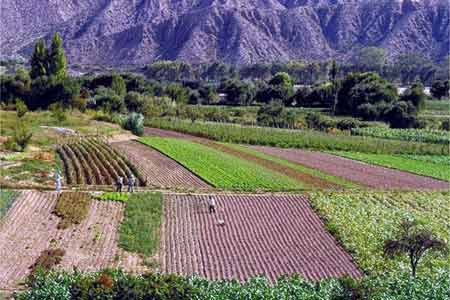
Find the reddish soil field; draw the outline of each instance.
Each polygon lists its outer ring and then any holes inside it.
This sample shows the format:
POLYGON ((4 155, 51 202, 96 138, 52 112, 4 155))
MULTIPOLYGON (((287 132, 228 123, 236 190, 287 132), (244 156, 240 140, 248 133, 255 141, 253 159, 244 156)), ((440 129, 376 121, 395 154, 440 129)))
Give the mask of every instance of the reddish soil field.
POLYGON ((349 254, 345 252, 324 228, 321 219, 314 213, 307 200, 303 196, 225 195, 217 195, 217 214, 208 214, 205 196, 183 195, 171 195, 166 197, 165 216, 161 246, 161 271, 189 275, 195 274, 210 279, 237 279, 241 281, 262 274, 273 281, 283 274, 299 274, 306 278, 313 280, 329 277, 339 277, 347 274, 356 278, 362 275, 349 254))
POLYGON ((161 129, 148 127, 144 127, 144 135, 147 136, 154 136, 163 137, 176 138, 194 140, 201 139, 201 138, 191 135, 178 132, 174 131, 161 129))
POLYGON ((170 187, 175 188, 209 188, 208 184, 178 163, 150 147, 134 141, 129 141, 127 142, 113 143, 112 146, 122 154, 126 156, 138 169, 141 174, 146 178, 147 185, 166 188, 170 187))
POLYGON ((407 190, 428 189, 449 189, 449 183, 435 179, 421 176, 410 173, 365 163, 325 153, 308 151, 297 149, 286 149, 257 146, 251 146, 251 148, 265 153, 271 155, 277 156, 308 167, 317 169, 332 175, 341 177, 373 188, 388 189, 403 189, 407 190))
POLYGON ((51 248, 63 248, 66 252, 60 266, 65 269, 71 269, 75 266, 80 270, 97 270, 107 267, 123 266, 127 270, 133 270, 139 268, 139 262, 130 255, 118 249, 117 244, 117 229, 122 217, 122 204, 118 202, 92 201, 90 212, 86 218, 80 225, 63 230, 56 229, 60 219, 51 213, 57 198, 56 193, 46 193, 26 191, 15 201, 0 227, 0 289, 12 289, 28 275, 30 267, 44 250, 51 248))

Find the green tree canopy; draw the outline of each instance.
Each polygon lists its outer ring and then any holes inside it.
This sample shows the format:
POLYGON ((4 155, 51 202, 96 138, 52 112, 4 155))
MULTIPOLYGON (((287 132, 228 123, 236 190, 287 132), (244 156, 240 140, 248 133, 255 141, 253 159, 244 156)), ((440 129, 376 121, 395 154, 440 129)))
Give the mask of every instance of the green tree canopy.
POLYGON ((127 94, 126 85, 124 79, 118 74, 113 74, 111 84, 111 88, 118 96, 123 97, 127 94))
POLYGON ((59 34, 56 32, 53 37, 49 55, 49 74, 56 77, 58 79, 64 79, 67 75, 67 61, 63 47, 63 41, 59 34))
POLYGON ((48 61, 48 52, 43 39, 39 39, 35 45, 34 51, 32 55, 30 63, 31 65, 31 70, 30 75, 32 79, 47 75, 49 70, 48 61))

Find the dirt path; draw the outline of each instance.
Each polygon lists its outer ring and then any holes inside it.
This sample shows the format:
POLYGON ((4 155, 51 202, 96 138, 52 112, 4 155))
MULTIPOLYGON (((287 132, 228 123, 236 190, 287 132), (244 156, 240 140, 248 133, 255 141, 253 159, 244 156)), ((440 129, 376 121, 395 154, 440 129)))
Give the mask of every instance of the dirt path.
POLYGON ((362 275, 350 257, 325 229, 321 220, 314 212, 305 197, 297 195, 274 196, 268 195, 216 195, 217 205, 217 214, 207 213, 206 195, 167 195, 166 199, 164 233, 161 243, 162 271, 187 275, 196 274, 213 280, 222 279, 237 279, 243 281, 251 277, 263 274, 273 281, 283 274, 299 274, 311 280, 317 280, 328 277, 339 277, 347 274, 358 279, 362 275), (220 219, 225 223, 220 225, 220 219))
POLYGON ((127 157, 139 170, 147 178, 147 184, 157 187, 164 188, 185 188, 206 189, 211 187, 208 184, 175 161, 155 150, 147 146, 135 141, 127 141, 129 142, 114 143, 110 145, 114 148, 127 157))
POLYGON ((450 183, 410 173, 379 166, 372 165, 365 163, 333 155, 319 152, 315 152, 297 149, 287 149, 258 146, 248 146, 251 148, 267 154, 277 156, 308 167, 317 169, 329 174, 347 179, 347 180, 359 183, 369 187, 380 189, 403 189, 407 190, 428 189, 449 189, 450 183))

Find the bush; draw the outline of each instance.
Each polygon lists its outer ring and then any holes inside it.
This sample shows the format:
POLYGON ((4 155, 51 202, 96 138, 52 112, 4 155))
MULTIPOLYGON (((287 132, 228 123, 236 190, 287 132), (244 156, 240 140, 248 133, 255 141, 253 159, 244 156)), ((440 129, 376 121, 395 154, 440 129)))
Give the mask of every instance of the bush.
POLYGON ((25 102, 18 98, 17 98, 15 102, 16 109, 17 115, 18 118, 22 118, 28 111, 28 109, 25 103, 25 102))
POLYGON ((45 271, 49 271, 55 267, 55 266, 59 265, 62 260, 62 259, 65 254, 65 250, 61 249, 49 249, 41 252, 40 256, 36 259, 35 263, 30 267, 31 271, 32 274, 39 270, 45 271))
POLYGON ((67 119, 67 115, 61 103, 53 103, 55 104, 51 104, 49 108, 50 108, 52 118, 59 124, 60 124, 66 121, 67 119))
POLYGON ((446 119, 448 120, 444 120, 441 125, 441 130, 450 131, 450 120, 446 119))
POLYGON ((13 136, 9 137, 5 143, 5 148, 8 149, 6 150, 23 152, 26 148, 30 142, 33 135, 31 131, 25 122, 18 121, 15 127, 14 126, 13 136))
POLYGON ((127 130, 129 130, 134 134, 140 136, 142 136, 144 132, 144 118, 142 114, 133 112, 134 113, 129 114, 129 115, 124 123, 123 128, 127 130))

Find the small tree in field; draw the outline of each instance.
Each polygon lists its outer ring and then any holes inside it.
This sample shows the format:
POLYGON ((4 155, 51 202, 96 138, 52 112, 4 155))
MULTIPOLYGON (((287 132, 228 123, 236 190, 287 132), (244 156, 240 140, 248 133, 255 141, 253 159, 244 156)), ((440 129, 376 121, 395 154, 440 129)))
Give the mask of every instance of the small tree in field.
POLYGON ((395 239, 386 240, 384 247, 384 254, 388 257, 394 257, 398 255, 405 254, 409 257, 412 275, 414 278, 416 275, 418 264, 422 257, 429 251, 439 251, 443 253, 447 251, 446 243, 434 236, 433 233, 427 230, 417 228, 417 223, 413 221, 405 220, 401 223, 400 229, 395 239))

